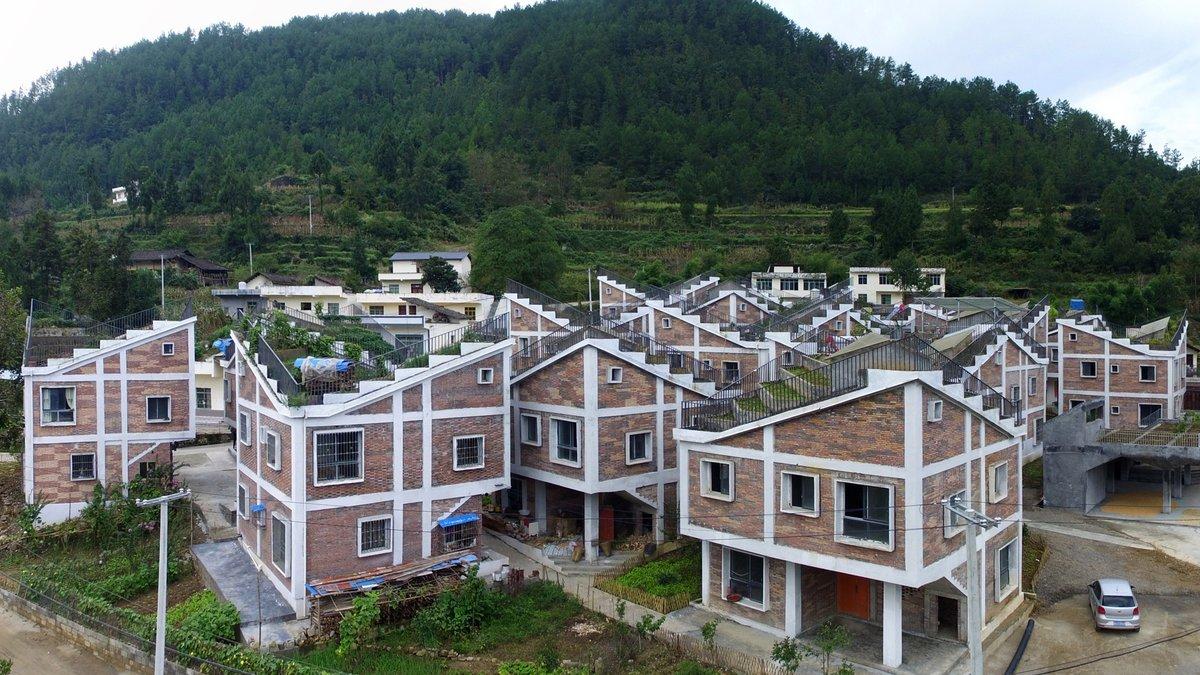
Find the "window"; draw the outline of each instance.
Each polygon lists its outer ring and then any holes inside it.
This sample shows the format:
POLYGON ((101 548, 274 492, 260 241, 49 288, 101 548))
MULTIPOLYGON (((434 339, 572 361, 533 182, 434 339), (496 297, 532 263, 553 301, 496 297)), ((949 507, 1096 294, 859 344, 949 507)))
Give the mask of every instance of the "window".
POLYGON ((1078 336, 1077 333, 1073 332, 1069 332, 1068 335, 1068 341, 1069 341, 1073 342, 1078 340, 1078 336))
POLYGON ((199 387, 195 389, 197 404, 197 408, 204 409, 212 408, 212 403, 211 388, 199 387))
POLYGON ((1013 570, 1016 558, 1016 541, 1014 540, 998 549, 996 553, 996 601, 1000 600, 1011 590, 1014 585, 1015 576, 1013 570))
POLYGON ((670 317, 662 317, 661 324, 664 329, 670 329, 672 325, 670 317))
POLYGON ((233 384, 231 380, 226 380, 223 387, 224 391, 224 398, 225 402, 230 403, 233 401, 233 384))
POLYGON ((879 285, 889 285, 891 284, 890 280, 890 276, 887 274, 879 274, 879 285))
POLYGON ((363 432, 359 430, 316 432, 314 447, 316 472, 315 477, 315 484, 355 481, 362 480, 363 472, 363 432))
POLYGON ((789 366, 794 364, 794 354, 791 350, 781 353, 781 361, 784 366, 789 366))
POLYGON ((1141 382, 1156 382, 1156 366, 1151 365, 1149 366, 1144 365, 1140 367, 1140 376, 1139 378, 1141 382))
POLYGON ((941 274, 931 274, 927 276, 929 286, 932 287, 941 285, 941 274))
POLYGON ((747 307, 747 304, 743 302, 739 302, 737 305, 737 311, 742 312, 746 311, 747 307))
POLYGON ((554 418, 552 420, 554 431, 554 450, 551 458, 560 463, 565 463, 578 466, 580 462, 578 439, 578 421, 554 418))
POLYGON ((248 414, 244 412, 238 412, 238 438, 239 442, 245 445, 249 445, 251 443, 250 434, 250 422, 248 414))
POLYGON ((1015 385, 1011 387, 1011 401, 1017 402, 1021 400, 1021 389, 1019 385, 1015 385))
POLYGON ((92 480, 96 478, 96 455, 93 453, 85 454, 72 454, 70 458, 71 476, 71 481, 88 480, 92 480))
POLYGON ((723 366, 724 382, 733 382, 740 379, 740 363, 737 361, 724 361, 723 366))
POLYGON ((492 384, 494 380, 494 368, 480 368, 477 372, 477 384, 492 384))
POLYGON ((474 306, 468 306, 463 308, 463 312, 467 320, 475 320, 477 316, 477 308, 474 306))
POLYGON ((755 286, 757 290, 762 291, 772 291, 772 279, 756 279, 755 282, 755 286))
POLYGON ((710 460, 700 460, 701 483, 700 490, 702 496, 728 501, 733 501, 733 470, 732 463, 726 461, 710 460))
POLYGON ((156 466, 156 462, 152 461, 144 461, 139 463, 138 473, 139 477, 144 478, 150 477, 155 472, 156 466))
POLYGON ((839 331, 843 329, 843 325, 844 325, 842 320, 837 320, 835 323, 835 330, 839 331))
POLYGON ((522 352, 527 352, 529 348, 530 342, 530 337, 518 337, 518 349, 522 352))
POLYGON ((163 356, 171 356, 175 354, 175 346, 173 342, 164 342, 161 348, 161 352, 163 356))
POLYGON ((781 511, 800 514, 816 517, 819 513, 819 477, 812 474, 789 472, 782 472, 781 477, 781 511))
POLYGON ((410 292, 412 293, 419 294, 423 294, 423 283, 411 283, 410 286, 410 292))
POLYGON ((454 450, 453 467, 455 471, 482 468, 484 465, 484 450, 485 440, 484 436, 479 435, 475 436, 454 437, 454 450))
POLYGON ((857 285, 864 285, 868 284, 868 275, 864 274, 858 274, 857 277, 857 285))
POLYGON ((712 363, 711 359, 702 359, 701 361, 702 365, 706 368, 710 368, 712 367, 712 363))
POLYGON ((523 308, 519 307, 514 307, 513 314, 514 318, 523 318, 523 308))
POLYGON ((820 279, 805 279, 804 282, 803 287, 805 291, 822 290, 825 286, 824 281, 820 279))
POLYGON ((466 549, 474 547, 476 544, 477 533, 478 529, 474 522, 469 522, 465 523, 461 523, 442 528, 445 547, 446 551, 454 551, 466 549))
POLYGON ((1042 441, 1043 427, 1044 419, 1035 419, 1035 442, 1039 443, 1042 441))
POLYGON ((271 549, 272 561, 276 568, 285 575, 289 574, 288 555, 288 526, 286 522, 276 514, 272 514, 271 543, 271 549))
POLYGON ((1119 415, 1120 413, 1120 406, 1115 405, 1110 407, 1110 414, 1113 415, 1119 415))
POLYGON ((330 302, 326 304, 326 313, 332 316, 336 316, 340 315, 340 304, 335 302, 330 302))
POLYGON ((1051 355, 1051 362, 1055 363, 1059 363, 1059 349, 1056 347, 1050 349, 1051 355))
POLYGON ((892 304, 892 294, 880 294, 880 304, 887 305, 892 304))
POLYGON ((304 301, 300 303, 300 308, 302 311, 311 312, 312 310, 312 301, 304 301))
POLYGON ((937 422, 942 420, 943 410, 944 404, 942 400, 938 399, 933 399, 928 402, 927 417, 927 421, 932 422, 937 422))
POLYGON ((867 303, 868 299, 868 298, 867 294, 863 293, 859 293, 857 297, 858 298, 858 302, 863 304, 867 303))
POLYGON ((762 557, 731 549, 726 549, 726 597, 736 594, 740 597, 740 602, 761 606, 765 605, 765 590, 764 581, 766 560, 762 557))
POLYGON ((612 288, 605 285, 604 290, 604 295, 611 295, 612 293, 612 288))
POLYGON ((1083 404, 1085 402, 1081 399, 1070 399, 1068 403, 1068 409, 1072 409, 1083 404))
POLYGON ((368 308, 368 315, 373 316, 382 316, 384 313, 384 306, 380 305, 369 305, 368 308))
POLYGON ((839 482, 841 508, 840 517, 837 521, 837 540, 856 544, 889 548, 893 546, 891 528, 891 506, 892 492, 889 487, 874 485, 844 482, 839 482))
POLYGON ((275 469, 280 469, 280 439, 279 435, 265 427, 260 427, 260 442, 264 450, 265 460, 268 466, 275 469))
POLYGON ((785 278, 780 280, 780 290, 787 291, 795 291, 799 289, 799 280, 795 278, 785 278))
POLYGON ((146 398, 147 404, 147 422, 154 423, 161 423, 171 421, 171 398, 168 396, 152 396, 146 398))
POLYGON ((358 553, 359 557, 390 552, 392 548, 392 539, 391 535, 392 523, 392 516, 374 516, 358 519, 358 553))
POLYGON ((522 414, 520 417, 521 443, 540 447, 541 444, 541 419, 539 415, 522 414))
POLYGON ((398 294, 400 291, 400 284, 396 283, 397 284, 388 284, 388 292, 394 294, 398 294))
POLYGON ((1030 376, 1028 379, 1028 384, 1029 396, 1032 398, 1037 395, 1037 380, 1036 376, 1030 376))
POLYGON ((1118 374, 1120 371, 1120 365, 1116 363, 1112 363, 1109 367, 1109 372, 1113 374, 1118 374))
POLYGON ((41 392, 41 421, 43 425, 70 425, 75 424, 75 409, 76 387, 42 387, 41 392))
POLYGON ((623 378, 623 368, 619 367, 609 367, 607 370, 607 383, 621 383, 623 378))
POLYGON ((247 488, 243 485, 239 484, 237 490, 237 503, 238 515, 245 519, 249 517, 248 494, 247 488))
POLYGON ((1093 361, 1082 361, 1080 364, 1080 376, 1084 378, 1095 378, 1097 375, 1097 364, 1093 361))
POLYGON ((650 461, 651 433, 647 431, 643 432, 633 432, 626 435, 626 464, 632 464, 644 463, 650 461))
MULTIPOLYGON (((945 538, 950 538, 965 528, 966 524, 966 519, 954 512, 948 507, 943 508, 943 534, 945 538)), ((966 506, 966 491, 962 490, 950 495, 949 500, 953 502, 957 501, 966 506)))
POLYGON ((1008 497, 1009 470, 1007 462, 1003 462, 995 465, 991 468, 991 481, 989 493, 993 503, 1001 501, 1008 497))
POLYGON ((286 307, 285 303, 280 301, 272 301, 272 308, 280 310, 284 310, 286 307))

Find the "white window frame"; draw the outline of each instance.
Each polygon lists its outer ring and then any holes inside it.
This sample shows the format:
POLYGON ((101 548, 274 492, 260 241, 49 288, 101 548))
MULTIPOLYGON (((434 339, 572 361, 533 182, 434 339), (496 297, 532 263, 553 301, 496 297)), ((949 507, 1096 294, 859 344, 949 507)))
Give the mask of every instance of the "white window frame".
POLYGON ((454 471, 464 471, 484 468, 485 462, 485 455, 486 437, 482 434, 473 434, 452 437, 452 462, 454 471), (478 464, 464 465, 460 464, 458 455, 459 445, 458 441, 479 438, 479 460, 478 464))
POLYGON ((995 600, 998 602, 1016 587, 1016 583, 1018 568, 1016 563, 1017 553, 1016 549, 1017 539, 1014 539, 996 549, 994 561, 995 579, 994 585, 995 589, 995 600), (1009 583, 1001 587, 1000 579, 1001 577, 1001 553, 1008 549, 1012 549, 1008 554, 1009 563, 1007 568, 1009 583))
POLYGON ((1081 360, 1079 368, 1080 376, 1081 378, 1090 379, 1094 379, 1098 377, 1098 369, 1097 362, 1093 360, 1081 360), (1091 364, 1093 368, 1093 374, 1089 375, 1084 374, 1084 366, 1087 364, 1091 364))
POLYGON ((626 465, 634 465, 648 463, 652 461, 654 457, 654 443, 653 432, 650 430, 638 430, 629 432, 625 434, 625 460, 626 465), (645 435, 647 438, 645 448, 645 457, 640 459, 631 459, 631 437, 645 435))
POLYGON ((530 345, 530 338, 526 336, 518 337, 518 342, 517 344, 519 352, 523 352, 527 351, 530 345))
POLYGON ((523 308, 519 306, 515 306, 513 312, 514 318, 523 318, 523 308))
POLYGON ((712 360, 710 359, 702 359, 701 362, 703 366, 707 368, 711 368, 712 366, 712 360))
POLYGON ((542 443, 541 424, 542 419, 540 415, 528 413, 520 413, 520 427, 519 431, 521 444, 540 447, 542 443), (526 438, 525 431, 525 426, 524 419, 533 419, 536 423, 535 428, 536 436, 531 440, 526 438))
POLYGON ((869 282, 869 276, 866 274, 857 274, 857 285, 867 285, 869 282))
POLYGON ((785 470, 780 472, 780 508, 782 512, 815 518, 820 516, 820 478, 819 474, 801 471, 785 470), (814 495, 814 508, 810 510, 790 504, 792 491, 790 477, 795 476, 804 477, 813 479, 814 495))
POLYGON ((351 428, 335 428, 314 430, 312 438, 312 463, 313 486, 337 485, 365 482, 365 430, 361 427, 353 427, 351 428), (359 469, 359 478, 323 480, 319 480, 319 466, 317 458, 318 448, 317 440, 319 436, 327 434, 344 433, 351 433, 356 431, 360 436, 359 469))
POLYGON ((357 519, 357 545, 358 557, 368 557, 392 552, 394 544, 393 519, 392 515, 375 515, 357 519), (364 523, 386 521, 387 524, 385 528, 386 538, 386 548, 372 549, 368 551, 363 551, 363 527, 364 523))
MULTIPOLYGON (((768 557, 746 551, 736 550, 741 554, 760 558, 762 562, 763 596, 761 604, 744 597, 735 604, 741 605, 755 610, 765 612, 769 606, 769 592, 770 582, 768 557)), ((723 547, 722 556, 722 599, 727 598, 730 593, 729 587, 730 573, 730 553, 735 550, 728 547, 723 547)))
POLYGON ((1008 465, 1008 461, 1005 460, 989 466, 988 484, 989 500, 993 503, 998 503, 1008 498, 1009 494, 1008 482, 1010 469, 1008 465), (1002 468, 1004 469, 1004 481, 997 480, 997 471, 1002 468))
POLYGON ((623 383, 623 368, 618 366, 612 366, 607 368, 607 376, 606 383, 611 384, 623 383))
POLYGON ((1060 350, 1056 347, 1052 347, 1050 351, 1051 359, 1049 360, 1053 363, 1058 363, 1060 356, 1060 350))
POLYGON ((271 549, 270 559, 273 566, 285 576, 290 576, 290 548, 291 540, 290 523, 276 513, 272 512, 271 517, 270 543, 271 549), (275 521, 283 526, 283 556, 282 567, 279 561, 275 561, 275 538, 276 534, 275 525, 275 521))
POLYGON ((551 434, 552 438, 548 444, 549 448, 549 458, 551 462, 566 466, 577 468, 582 466, 583 451, 582 444, 582 425, 579 420, 563 417, 550 417, 551 434), (577 460, 573 461, 560 458, 558 452, 558 438, 556 422, 567 423, 575 425, 576 433, 576 448, 577 460))
POLYGON ((1109 367, 1109 372, 1112 374, 1120 374, 1120 363, 1111 363, 1109 367))
POLYGON ((604 285, 604 295, 611 295, 612 293, 612 288, 606 285, 605 287, 604 285))
POLYGON ((1079 341, 1078 340, 1078 334, 1075 332, 1068 332, 1068 341, 1073 342, 1079 341))
MULTIPOLYGON (((943 538, 950 538, 964 531, 966 526, 966 520, 953 512, 947 506, 943 508, 943 538)), ((960 503, 966 504, 967 498, 967 491, 963 489, 955 492, 948 496, 948 500, 953 501, 956 496, 962 501, 960 503)))
POLYGON ((238 443, 244 445, 251 446, 250 435, 250 421, 249 414, 244 411, 238 411, 238 443))
POLYGON ((477 369, 477 384, 484 385, 489 385, 494 383, 494 368, 487 367, 477 369))
POLYGON ((1037 376, 1029 376, 1028 381, 1029 398, 1035 397, 1037 393, 1037 376))
POLYGON ((1021 399, 1021 389, 1020 385, 1012 385, 1010 393, 1011 393, 1011 400, 1018 403, 1021 399))
POLYGON ((834 541, 840 543, 865 548, 887 551, 894 551, 896 542, 895 517, 895 486, 885 483, 862 480, 836 479, 834 488, 835 506, 835 526, 834 541), (888 523, 889 543, 883 543, 865 539, 861 539, 843 534, 843 518, 846 511, 845 506, 844 489, 845 485, 857 485, 887 489, 889 495, 888 504, 888 523))
POLYGON ((943 420, 944 406, 944 400, 934 398, 927 402, 927 415, 926 420, 929 422, 939 422, 943 420))
POLYGON ((666 329, 670 329, 672 326, 671 317, 661 317, 661 324, 662 328, 666 329))
POLYGON ((259 428, 259 440, 267 466, 278 471, 281 467, 281 458, 282 452, 280 435, 264 425, 259 428), (274 449, 275 461, 271 462, 270 439, 274 438, 274 449))
POLYGON ((238 515, 244 520, 249 520, 249 495, 248 488, 240 482, 237 487, 237 494, 238 504, 237 502, 238 515))
POLYGON ((742 312, 746 311, 747 309, 747 304, 744 302, 741 302, 737 303, 737 311, 742 312))
POLYGON ((165 424, 172 422, 172 409, 173 407, 171 395, 149 395, 145 397, 146 415, 146 422, 149 424, 165 424), (167 401, 167 415, 165 419, 151 419, 150 414, 150 399, 160 399, 164 397, 167 401))
POLYGON ((699 460, 700 480, 700 494, 704 497, 729 502, 733 502, 735 495, 735 473, 733 461, 706 458, 699 460), (729 494, 712 491, 710 473, 707 465, 722 464, 726 466, 728 471, 728 482, 729 494))
POLYGON ((794 365, 794 355, 792 350, 788 349, 781 353, 780 357, 782 365, 787 366, 794 365))
POLYGON ((1150 383, 1157 382, 1157 365, 1139 365, 1139 382, 1150 383), (1152 378, 1148 379, 1144 379, 1144 370, 1148 368, 1151 369, 1152 378))
POLYGON ((99 473, 98 460, 97 452, 86 452, 84 453, 71 453, 68 466, 68 470, 70 475, 70 480, 74 482, 96 480, 99 473), (92 474, 89 476, 84 476, 76 477, 74 474, 74 459, 77 457, 92 457, 92 474))
POLYGON ((40 419, 43 427, 72 427, 79 423, 79 393, 75 387, 48 387, 44 386, 38 388, 38 407, 40 411, 40 419), (46 398, 45 391, 55 389, 71 389, 71 400, 74 401, 71 411, 71 422, 46 422, 46 409, 45 404, 46 398))
POLYGON ((1114 406, 1110 406, 1110 415, 1119 415, 1120 413, 1120 406, 1118 405, 1112 405, 1114 406))
POLYGON ((171 356, 175 355, 175 346, 173 342, 164 342, 161 346, 161 354, 164 356, 171 356))

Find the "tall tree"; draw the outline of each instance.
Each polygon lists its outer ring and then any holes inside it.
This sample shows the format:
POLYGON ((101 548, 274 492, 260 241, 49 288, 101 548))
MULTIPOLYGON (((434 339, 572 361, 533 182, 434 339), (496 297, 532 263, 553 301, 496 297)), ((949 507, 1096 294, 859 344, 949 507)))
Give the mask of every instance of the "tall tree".
POLYGON ((422 266, 422 283, 439 293, 452 292, 458 292, 462 290, 461 282, 457 273, 447 260, 437 256, 431 256, 422 266))
POLYGON ((873 211, 870 225, 878 237, 877 242, 881 254, 888 257, 894 255, 905 247, 911 246, 920 228, 923 217, 922 207, 914 187, 910 186, 902 190, 894 189, 877 194, 873 200, 873 211))
POLYGON ((682 219, 685 226, 691 226, 695 210, 695 203, 698 197, 698 178, 696 172, 690 163, 685 162, 676 174, 676 194, 682 219))
POLYGON ((323 180, 328 174, 331 168, 331 163, 325 154, 322 150, 318 150, 309 158, 308 170, 317 180, 319 208, 323 211, 324 207, 323 196, 323 180))
POLYGON ((954 199, 951 203, 945 219, 945 228, 943 233, 942 246, 944 251, 948 253, 959 253, 967 247, 966 217, 958 201, 954 199))
POLYGON ((837 205, 832 210, 829 218, 827 222, 827 236, 830 243, 835 244, 839 244, 843 242, 848 231, 849 227, 849 219, 841 205, 837 205))
POLYGON ((919 262, 914 252, 910 249, 903 249, 893 259, 891 265, 891 278, 893 282, 903 293, 905 302, 910 302, 914 293, 923 293, 929 290, 930 285, 928 277, 922 272, 919 262))
POLYGON ((505 280, 510 278, 534 288, 550 291, 554 290, 565 267, 565 257, 558 241, 553 223, 540 212, 527 206, 498 209, 489 214, 477 230, 472 254, 473 264, 470 285, 476 290, 497 295, 503 292, 505 280))

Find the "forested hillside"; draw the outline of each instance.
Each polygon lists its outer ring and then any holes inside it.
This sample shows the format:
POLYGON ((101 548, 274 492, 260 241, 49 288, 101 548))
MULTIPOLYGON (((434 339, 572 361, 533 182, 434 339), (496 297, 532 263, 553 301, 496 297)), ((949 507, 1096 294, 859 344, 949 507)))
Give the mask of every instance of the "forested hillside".
POLYGON ((141 43, 56 72, 29 92, 0 102, 0 194, 38 185, 51 205, 72 204, 135 178, 165 185, 174 205, 214 205, 224 172, 246 169, 260 178, 303 167, 318 149, 364 184, 363 207, 438 205, 450 193, 456 206, 470 211, 480 195, 488 204, 565 193, 569 177, 599 165, 613 168, 624 189, 634 192, 673 187, 685 163, 694 171, 698 195, 726 205, 753 202, 864 203, 881 188, 913 185, 923 195, 968 190, 984 180, 1012 190, 1018 203, 1031 202, 1048 181, 1066 202, 1091 201, 1115 178, 1171 180, 1176 171, 1135 136, 1094 116, 990 80, 953 81, 916 75, 910 68, 798 28, 779 13, 750 0, 564 0, 487 16, 422 11, 296 19, 284 26, 250 33, 237 26, 218 26, 141 43))

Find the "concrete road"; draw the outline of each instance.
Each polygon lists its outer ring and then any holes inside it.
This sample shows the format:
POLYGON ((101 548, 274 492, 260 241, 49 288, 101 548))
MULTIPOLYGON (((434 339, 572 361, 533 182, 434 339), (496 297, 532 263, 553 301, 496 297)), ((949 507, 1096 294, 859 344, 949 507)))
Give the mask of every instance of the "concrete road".
POLYGON ((178 448, 174 455, 175 462, 180 465, 179 474, 193 492, 193 500, 204 518, 211 539, 219 540, 236 536, 236 531, 222 516, 219 506, 223 504, 232 510, 236 508, 235 462, 229 451, 230 443, 178 448))
POLYGON ((84 673, 91 675, 123 674, 137 672, 115 667, 92 653, 67 640, 55 632, 41 628, 6 607, 0 606, 0 657, 12 661, 14 674, 73 675, 84 673))

